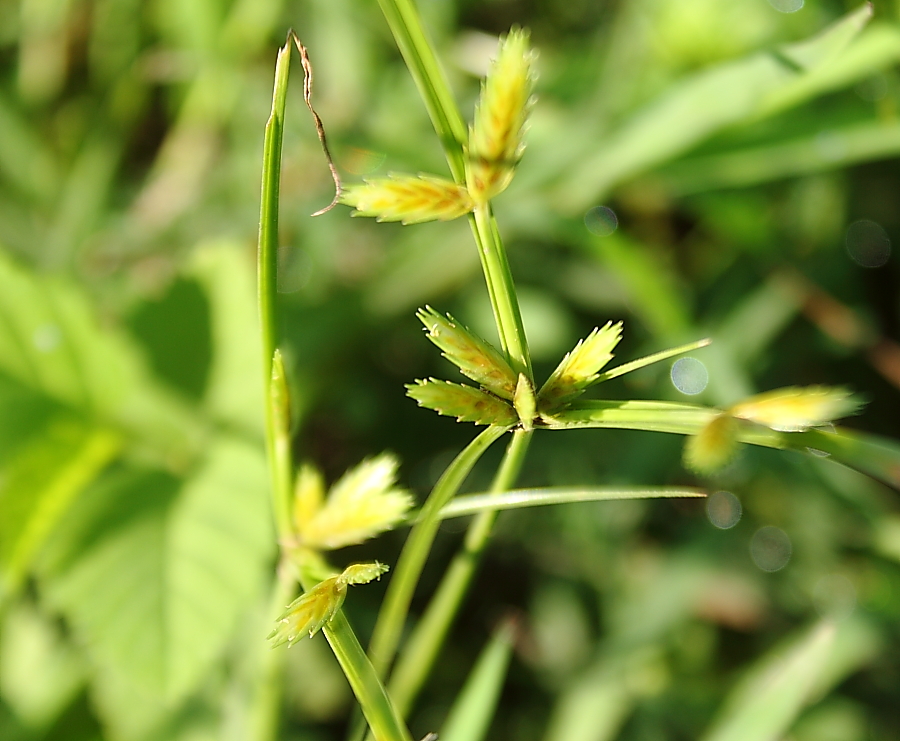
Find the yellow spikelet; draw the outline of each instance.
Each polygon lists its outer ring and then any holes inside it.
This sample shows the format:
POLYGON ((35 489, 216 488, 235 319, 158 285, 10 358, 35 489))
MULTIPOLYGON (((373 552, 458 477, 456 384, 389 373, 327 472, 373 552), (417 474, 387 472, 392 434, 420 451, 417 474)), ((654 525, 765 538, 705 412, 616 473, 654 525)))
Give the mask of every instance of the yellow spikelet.
POLYGON ((295 529, 299 532, 309 523, 321 508, 325 497, 325 488, 321 473, 310 464, 302 464, 297 472, 294 494, 294 504, 293 513, 295 529))
POLYGON ((738 449, 737 432, 737 422, 727 412, 716 416, 705 425, 697 435, 688 436, 685 446, 683 458, 686 466, 696 472, 704 474, 712 473, 728 464, 734 456, 738 449))
POLYGON ((360 543, 394 526, 403 519, 413 502, 410 494, 395 487, 398 462, 392 455, 384 454, 363 462, 346 473, 334 486, 324 504, 309 519, 298 523, 298 544, 315 550, 334 549, 360 543))
POLYGON ((307 634, 311 637, 332 619, 342 604, 346 595, 347 583, 341 581, 339 577, 331 577, 321 582, 292 602, 277 620, 275 629, 267 636, 273 648, 286 643, 290 645, 307 634))
POLYGON ((858 412, 862 404, 861 400, 853 396, 848 389, 837 387, 813 386, 809 387, 789 387, 768 392, 751 397, 731 407, 729 411, 731 415, 763 425, 777 431, 790 432, 803 431, 812 427, 828 424, 834 420, 858 412))
POLYGON ((449 314, 444 316, 427 306, 416 314, 425 326, 430 340, 443 351, 443 355, 458 367, 463 374, 476 382, 495 395, 508 400, 512 400, 516 389, 516 375, 505 358, 491 345, 472 333, 460 324, 449 314))
POLYGON ((345 599, 348 586, 365 584, 377 579, 390 569, 377 561, 350 565, 340 575, 327 578, 292 602, 277 620, 275 629, 267 636, 273 648, 284 643, 292 644, 306 635, 312 636, 322 628, 333 618, 345 599))
POLYGON ((412 384, 407 384, 407 395, 414 399, 422 406, 433 410, 442 415, 456 417, 458 421, 473 422, 480 425, 490 425, 511 426, 519 421, 517 412, 510 404, 486 391, 463 384, 458 384, 431 378, 426 380, 418 380, 412 384))
POLYGON ((548 379, 539 392, 539 404, 542 412, 549 413, 558 410, 581 394, 592 384, 597 381, 599 372, 613 356, 612 351, 621 339, 622 327, 621 322, 614 324, 609 322, 603 327, 594 329, 587 338, 579 342, 571 352, 566 355, 548 379))
POLYGON ((346 186, 339 201, 356 209, 353 215, 374 217, 379 221, 401 221, 404 225, 437 220, 451 220, 470 212, 475 207, 466 189, 448 180, 424 174, 416 176, 392 173, 386 178, 367 180, 365 184, 346 186))
POLYGON ((523 134, 531 102, 534 53, 530 50, 528 31, 513 28, 507 36, 501 39, 497 57, 494 61, 483 85, 473 124, 470 128, 468 148, 467 183, 472 197, 477 201, 486 201, 504 190, 508 185, 524 149, 523 134))

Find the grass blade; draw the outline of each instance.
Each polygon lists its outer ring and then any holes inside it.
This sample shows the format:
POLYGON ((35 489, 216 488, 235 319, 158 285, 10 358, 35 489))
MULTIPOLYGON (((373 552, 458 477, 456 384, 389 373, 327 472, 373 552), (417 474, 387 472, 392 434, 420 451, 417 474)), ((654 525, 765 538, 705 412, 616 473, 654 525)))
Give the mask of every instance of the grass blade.
POLYGON ((550 487, 542 488, 512 490, 495 494, 476 494, 457 497, 440 511, 440 519, 448 519, 476 514, 487 511, 504 510, 572 503, 635 499, 668 498, 699 498, 707 496, 704 491, 695 488, 645 487, 638 488, 606 487, 550 487))
POLYGON ((495 711, 498 698, 507 673, 515 636, 515 625, 511 622, 507 622, 496 631, 483 651, 451 709, 440 735, 441 741, 481 741, 485 738, 495 711))

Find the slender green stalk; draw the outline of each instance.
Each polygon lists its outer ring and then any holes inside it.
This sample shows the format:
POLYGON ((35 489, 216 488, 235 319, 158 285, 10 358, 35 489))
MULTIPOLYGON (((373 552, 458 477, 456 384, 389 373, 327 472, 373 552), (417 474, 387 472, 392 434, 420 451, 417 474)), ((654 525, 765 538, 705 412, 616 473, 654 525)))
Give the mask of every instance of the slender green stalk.
MULTIPOLYGON (((391 677, 388 690, 400 713, 406 715, 430 672, 451 625, 460 608, 490 534, 497 511, 482 512, 469 526, 463 547, 454 558, 429 606, 400 655, 397 666, 391 677)), ((498 493, 508 489, 513 485, 521 469, 533 433, 517 429, 506 449, 503 460, 490 488, 491 493, 498 493)))
MULTIPOLYGON (((264 653, 261 660, 262 666, 258 675, 254 676, 255 694, 251 710, 250 729, 250 738, 254 741, 275 741, 279 736, 279 721, 283 690, 283 679, 285 655, 284 651, 272 651, 266 644, 261 649, 264 653)), ((273 619, 283 611, 285 606, 293 600, 297 591, 297 581, 283 568, 278 574, 274 585, 269 614, 273 619)))
MULTIPOLYGON (((278 349, 277 294, 278 207, 285 106, 291 49, 290 39, 279 52, 276 67, 272 111, 265 129, 258 262, 260 317, 263 343, 263 367, 266 384, 266 432, 268 457, 272 481, 273 506, 279 537, 286 538, 291 532, 292 463, 290 453, 290 412, 289 395, 282 358, 278 349)), ((410 733, 392 705, 383 686, 343 613, 339 612, 323 630, 358 700, 364 715, 377 741, 412 741, 410 733)), ((261 739, 274 739, 277 729, 277 711, 280 695, 278 663, 274 661, 266 668, 266 689, 259 695, 255 718, 261 739)), ((280 608, 287 603, 286 590, 279 586, 276 593, 280 608)))
MULTIPOLYGON (((436 132, 440 139, 455 182, 465 184, 465 156, 463 143, 467 140, 467 130, 441 67, 428 40, 413 0, 379 0, 379 4, 413 78, 424 100, 436 132)), ((501 238, 488 203, 477 208, 469 220, 478 249, 502 346, 517 373, 524 373, 533 384, 531 362, 515 289, 501 238)))
POLYGON ((436 132, 444 149, 454 180, 458 183, 465 183, 465 161, 463 147, 467 137, 467 129, 456 104, 448 82, 425 31, 413 0, 379 0, 379 5, 424 102, 436 132))
POLYGON ((267 451, 272 484, 273 509, 279 536, 284 537, 290 533, 290 463, 286 465, 283 417, 287 400, 278 396, 283 383, 273 381, 273 365, 278 339, 278 324, 276 306, 277 292, 278 219, 281 164, 286 96, 289 77, 291 47, 289 41, 279 51, 276 64, 272 109, 265 129, 258 256, 258 294, 262 339, 263 378, 266 385, 266 429, 267 451))
POLYGON ((402 715, 397 711, 371 663, 341 609, 330 622, 324 628, 324 633, 357 699, 376 741, 412 741, 410 733, 402 719, 402 715))
POLYGON ((515 287, 503 244, 489 204, 477 206, 469 221, 476 241, 502 347, 506 353, 514 370, 518 373, 524 373, 533 384, 534 380, 530 356, 515 287))
POLYGON ((440 523, 439 514, 443 506, 454 496, 474 465, 492 443, 501 437, 509 428, 491 426, 480 433, 450 464, 435 486, 423 507, 419 522, 414 526, 405 544, 393 574, 377 620, 370 647, 369 654, 378 676, 384 676, 396 652, 411 600, 440 523))

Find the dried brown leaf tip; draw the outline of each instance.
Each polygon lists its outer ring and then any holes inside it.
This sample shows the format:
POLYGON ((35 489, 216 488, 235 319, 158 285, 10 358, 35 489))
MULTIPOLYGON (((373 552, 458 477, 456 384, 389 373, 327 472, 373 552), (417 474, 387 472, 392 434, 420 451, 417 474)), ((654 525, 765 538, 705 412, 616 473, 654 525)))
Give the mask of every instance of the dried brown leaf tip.
POLYGON ((472 199, 481 202, 486 201, 503 191, 509 185, 524 148, 523 138, 527 119, 532 102, 531 97, 534 80, 533 65, 535 54, 530 48, 529 32, 515 27, 509 34, 501 39, 497 55, 482 86, 481 96, 476 109, 474 122, 470 128, 468 147, 467 183, 472 199))
POLYGON ((406 225, 437 220, 445 221, 454 219, 471 211, 475 207, 466 189, 448 180, 425 174, 413 175, 392 174, 387 178, 371 179, 360 185, 347 186, 341 195, 340 202, 355 208, 354 215, 374 217, 379 221, 399 221, 406 225))

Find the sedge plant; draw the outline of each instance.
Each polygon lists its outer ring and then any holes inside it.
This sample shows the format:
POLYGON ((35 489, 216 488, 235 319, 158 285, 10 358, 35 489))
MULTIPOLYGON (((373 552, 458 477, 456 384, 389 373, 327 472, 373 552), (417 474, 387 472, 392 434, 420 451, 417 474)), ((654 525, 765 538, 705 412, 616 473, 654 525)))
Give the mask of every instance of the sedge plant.
MULTIPOLYGON (((498 512, 507 508, 610 499, 704 496, 700 489, 583 487, 578 489, 515 489, 534 434, 589 428, 635 429, 685 435, 684 464, 702 476, 727 465, 742 443, 801 451, 826 451, 835 459, 883 480, 893 476, 884 457, 864 439, 832 427, 832 421, 858 412, 861 402, 844 387, 782 388, 748 398, 723 409, 653 400, 608 401, 583 399, 586 391, 635 370, 708 345, 706 338, 609 368, 625 327, 612 321, 594 329, 564 356, 547 379, 536 379, 516 289, 492 203, 509 185, 524 156, 529 112, 535 104, 536 57, 527 31, 517 27, 501 38, 470 123, 466 125, 411 0, 379 0, 385 17, 424 102, 446 156, 449 174, 399 174, 338 187, 336 202, 355 209, 353 215, 406 224, 466 218, 478 253, 500 341, 496 348, 448 314, 426 305, 417 314, 427 337, 466 379, 411 379, 406 393, 424 408, 474 426, 471 442, 452 460, 419 510, 397 480, 398 460, 385 453, 362 462, 328 489, 315 468, 292 460, 289 371, 280 344, 276 301, 279 183, 286 96, 292 47, 300 49, 304 65, 306 103, 311 106, 311 68, 304 48, 292 35, 278 54, 272 112, 266 129, 259 250, 259 294, 265 376, 269 380, 266 414, 273 507, 282 554, 275 623, 269 637, 277 651, 322 630, 349 681, 371 734, 378 741, 408 741, 411 737, 405 720, 434 663, 469 587, 498 512), (401 644, 412 599, 442 518, 475 514, 462 543, 414 630, 401 644), (328 553, 407 524, 411 529, 395 564, 359 563, 340 570, 330 564, 328 553), (351 589, 383 577, 389 584, 367 652, 341 610, 351 589), (488 492, 470 497, 459 494, 470 471, 489 447, 501 441, 506 447, 488 492)), ((477 675, 503 663, 510 632, 505 630, 477 675)), ((454 712, 447 733, 484 733, 465 724, 465 713, 454 712)))

